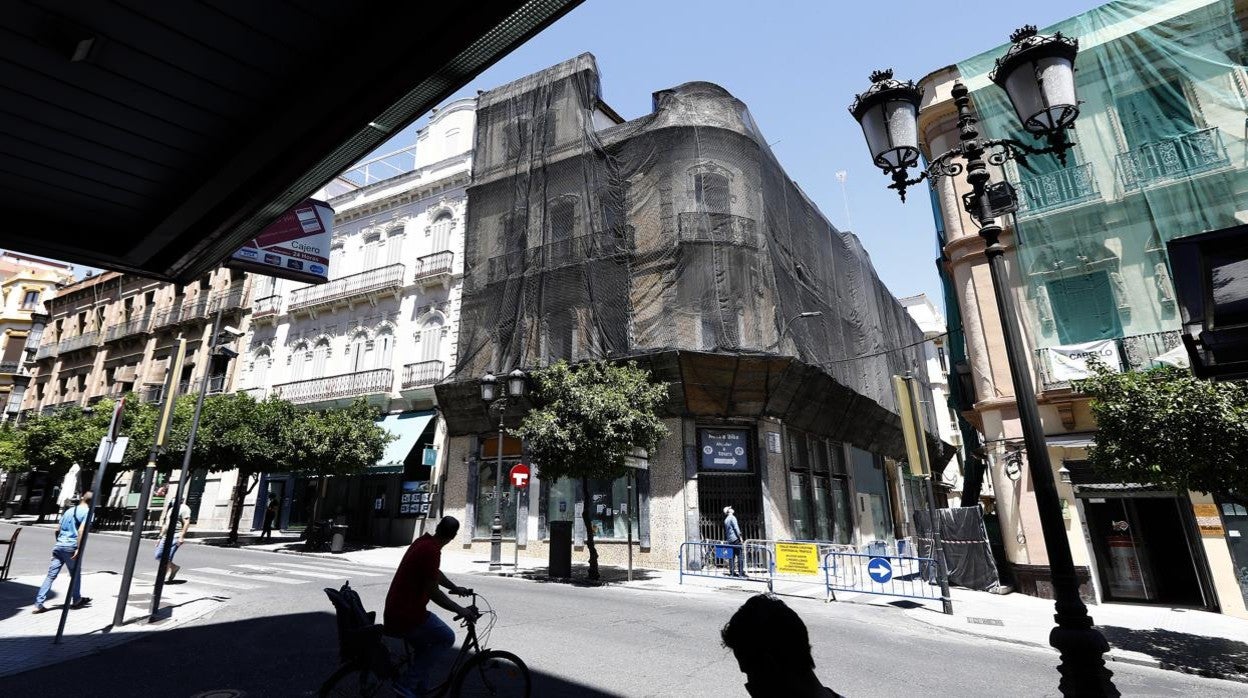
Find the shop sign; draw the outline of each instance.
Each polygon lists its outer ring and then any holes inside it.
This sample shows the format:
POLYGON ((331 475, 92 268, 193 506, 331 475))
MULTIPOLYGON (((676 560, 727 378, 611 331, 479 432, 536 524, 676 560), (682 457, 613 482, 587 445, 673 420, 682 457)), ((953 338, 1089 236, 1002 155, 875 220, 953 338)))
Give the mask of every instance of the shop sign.
POLYGON ((334 212, 327 203, 312 199, 307 199, 288 211, 250 240, 227 261, 226 266, 238 268, 269 276, 316 284, 329 281, 329 261, 334 212))
POLYGON ((701 449, 700 466, 702 470, 749 472, 750 467, 747 453, 749 429, 724 429, 702 428, 698 430, 701 449))
POLYGON ((1192 506, 1197 525, 1202 536, 1220 537, 1224 535, 1224 531, 1217 505, 1212 503, 1194 503, 1192 506))
POLYGON ((1043 349, 1048 365, 1048 378, 1054 382, 1080 380, 1091 378, 1090 362, 1095 358, 1115 372, 1121 369, 1121 360, 1116 340, 1103 340, 1094 342, 1051 347, 1043 349))
POLYGON ((819 572, 818 545, 806 543, 788 543, 776 542, 775 547, 775 566, 778 573, 809 575, 817 575, 819 572))
POLYGON ((422 465, 432 467, 436 466, 437 464, 438 451, 436 447, 424 447, 422 454, 422 465))
POLYGON ((429 489, 429 481, 402 481, 398 515, 400 518, 407 517, 416 517, 427 516, 432 495, 429 489))

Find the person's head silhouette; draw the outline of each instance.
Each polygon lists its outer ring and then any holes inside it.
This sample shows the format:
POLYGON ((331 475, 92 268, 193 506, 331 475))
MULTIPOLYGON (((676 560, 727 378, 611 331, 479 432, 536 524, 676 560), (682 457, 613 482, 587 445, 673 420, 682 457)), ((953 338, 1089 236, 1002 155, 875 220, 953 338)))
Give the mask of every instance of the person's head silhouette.
POLYGON ((746 689, 751 696, 790 696, 795 697, 836 695, 821 684, 814 673, 814 665, 807 628, 799 616, 781 600, 769 594, 760 594, 750 598, 737 610, 721 631, 721 638, 724 645, 733 651, 740 669, 747 677, 746 689))

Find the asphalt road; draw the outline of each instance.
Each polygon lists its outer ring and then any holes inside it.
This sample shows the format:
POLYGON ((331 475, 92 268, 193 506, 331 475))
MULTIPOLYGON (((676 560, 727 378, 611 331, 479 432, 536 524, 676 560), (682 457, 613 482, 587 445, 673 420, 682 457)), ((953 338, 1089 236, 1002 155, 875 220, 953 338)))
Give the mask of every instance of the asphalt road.
MULTIPOLYGON (((344 561, 194 545, 179 552, 187 587, 202 585, 223 600, 220 609, 197 622, 152 634, 92 656, 0 679, 0 696, 35 696, 59 689, 92 696, 310 696, 337 664, 334 619, 322 588, 349 578, 368 608, 380 610, 389 582, 389 571, 350 565, 344 561)), ((732 654, 719 645, 718 630, 747 595, 739 591, 671 592, 614 587, 590 588, 479 575, 462 575, 455 581, 476 588, 500 614, 489 645, 513 651, 525 659, 535 676, 535 696, 745 696, 732 654)), ((888 696, 916 694, 975 696, 1057 696, 1056 655, 1049 651, 958 635, 924 625, 888 608, 833 604, 800 598, 788 600, 809 626, 818 672, 824 683, 849 696, 888 696)), ((1125 696, 1201 696, 1248 695, 1248 685, 1207 679, 1133 665, 1114 665, 1116 683, 1125 696)), ((15 575, 35 574, 45 569, 50 532, 28 528, 17 553, 15 575)), ((125 539, 95 536, 89 546, 87 569, 119 569, 124 559, 125 539)), ((20 610, 0 609, 0 620, 20 610)), ((141 565, 152 565, 149 553, 140 557, 141 565)), ((10 528, 0 524, 0 536, 7 537, 10 528)))

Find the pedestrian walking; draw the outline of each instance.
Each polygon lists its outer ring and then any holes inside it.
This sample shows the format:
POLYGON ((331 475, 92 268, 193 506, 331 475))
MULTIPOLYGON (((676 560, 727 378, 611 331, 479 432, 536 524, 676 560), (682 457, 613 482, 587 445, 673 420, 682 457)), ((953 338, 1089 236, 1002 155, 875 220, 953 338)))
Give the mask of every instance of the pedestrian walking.
POLYGON ((725 542, 730 546, 731 556, 729 563, 729 576, 738 577, 745 577, 743 547, 744 542, 734 510, 731 506, 726 506, 723 510, 725 517, 724 523, 725 533, 725 542))
POLYGON ((87 524, 93 492, 89 490, 82 494, 78 504, 69 508, 61 515, 59 527, 54 536, 55 541, 47 575, 36 596, 36 606, 32 613, 42 613, 50 610, 44 605, 52 585, 63 567, 68 567, 71 577, 69 599, 70 607, 76 609, 89 605, 91 599, 80 595, 80 578, 75 575, 78 565, 78 548, 87 524))
POLYGON ((784 696, 790 698, 840 698, 839 694, 823 686, 816 675, 807 628, 797 613, 774 595, 760 594, 749 598, 734 614, 721 631, 721 639, 724 646, 732 650, 741 671, 747 677, 746 690, 753 698, 784 696))
POLYGON ((276 518, 278 511, 278 503, 275 495, 269 495, 264 515, 264 520, 261 539, 271 539, 273 524, 276 518))
MULTIPOLYGON (((172 501, 165 506, 160 525, 160 533, 157 539, 154 558, 159 564, 164 548, 164 544, 171 525, 175 539, 170 549, 167 565, 168 574, 165 582, 172 582, 182 567, 173 562, 175 555, 182 544, 186 533, 190 526, 191 511, 189 506, 182 501, 177 517, 171 517, 172 501)), ((168 488, 162 488, 166 493, 168 488)))

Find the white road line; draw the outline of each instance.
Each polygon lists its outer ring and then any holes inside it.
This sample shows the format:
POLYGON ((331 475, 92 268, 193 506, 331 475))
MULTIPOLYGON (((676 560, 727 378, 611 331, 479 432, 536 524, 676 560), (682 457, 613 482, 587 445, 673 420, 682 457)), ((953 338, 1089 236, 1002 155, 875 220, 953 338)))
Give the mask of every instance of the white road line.
MULTIPOLYGON (((279 571, 285 574, 296 575, 303 577, 309 577, 321 579, 336 580, 342 580, 346 578, 346 574, 328 574, 324 572, 319 572, 291 569, 279 569, 274 571, 279 571)), ((267 568, 271 570, 274 568, 267 568)))
MULTIPOLYGON (((193 586, 199 584, 221 587, 238 590, 252 590, 264 588, 264 587, 231 580, 230 581, 218 580, 206 577, 198 577, 193 580, 188 580, 186 586, 193 586)), ((140 572, 139 575, 155 577, 155 573, 145 572, 140 572)), ((144 583, 145 586, 154 584, 154 580, 144 583)))
POLYGON ((390 576, 389 574, 377 572, 366 572, 355 569, 351 569, 317 565, 318 566, 295 563, 275 562, 272 565, 286 568, 299 569, 303 569, 313 571, 335 573, 336 577, 349 577, 353 576, 362 577, 377 577, 390 576))
MULTIPOLYGON (((272 574, 258 575, 248 575, 239 571, 210 567, 199 567, 191 570, 192 572, 222 575, 233 578, 241 577, 250 581, 263 582, 273 582, 283 584, 294 585, 307 583, 308 580, 280 577, 272 574)), ((271 568, 253 565, 233 565, 237 567, 250 568, 259 571, 271 572, 278 571, 271 568)))

